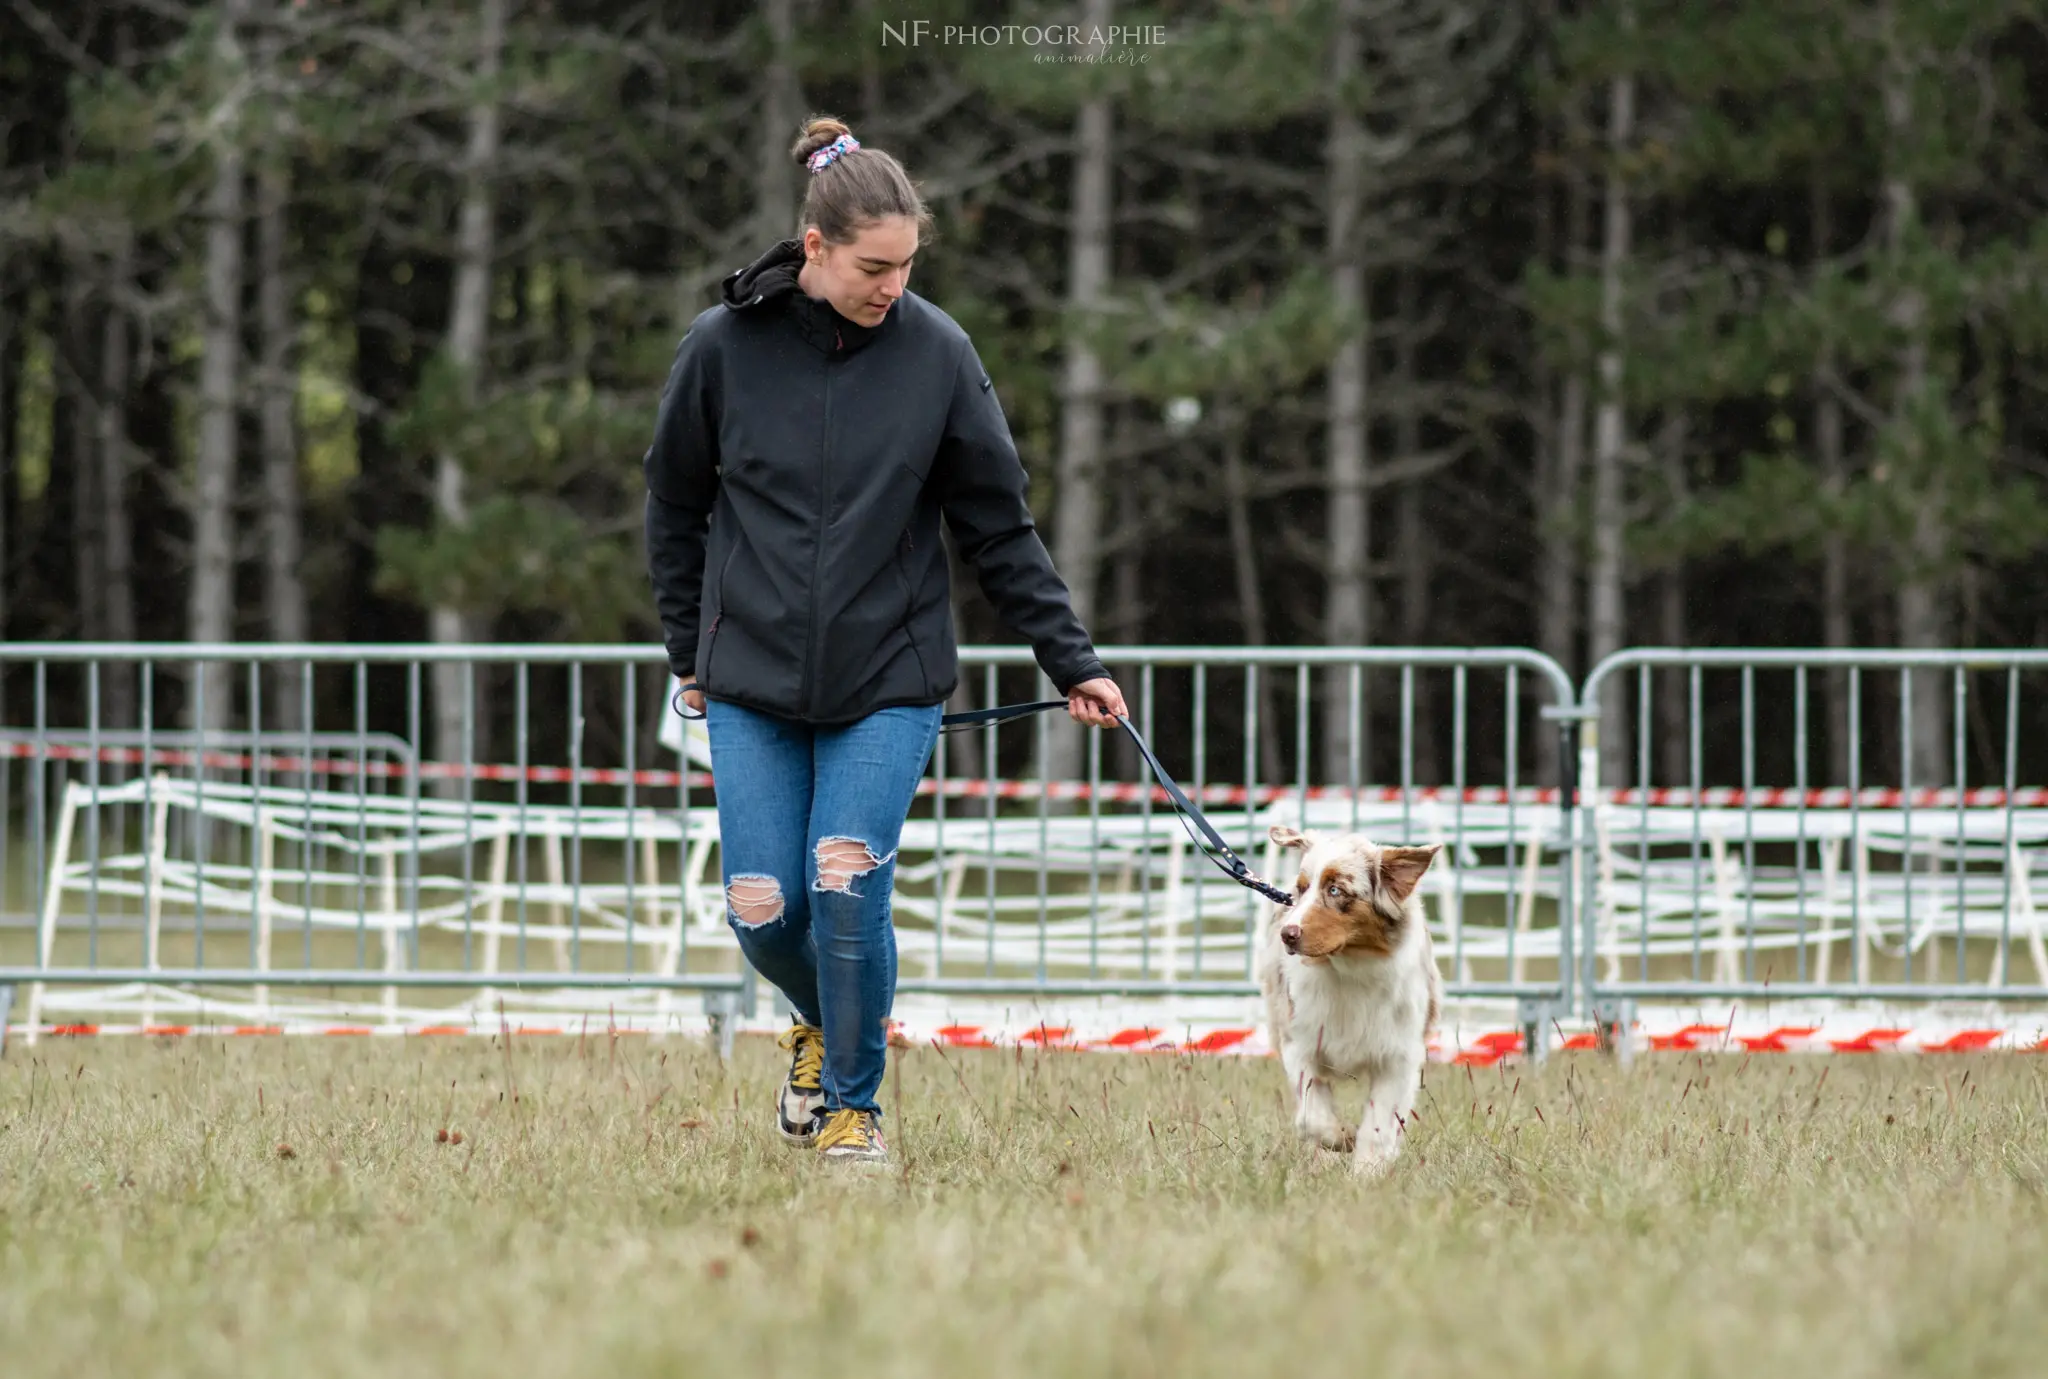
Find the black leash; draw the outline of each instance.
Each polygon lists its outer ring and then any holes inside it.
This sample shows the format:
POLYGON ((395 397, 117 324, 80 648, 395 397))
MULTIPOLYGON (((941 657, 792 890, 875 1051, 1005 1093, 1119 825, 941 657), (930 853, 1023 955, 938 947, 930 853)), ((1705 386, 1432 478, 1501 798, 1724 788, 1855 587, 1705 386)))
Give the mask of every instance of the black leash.
MULTIPOLYGON (((1116 720, 1130 738, 1172 804, 1191 842, 1234 881, 1284 907, 1293 904, 1295 896, 1260 879, 1231 847, 1164 768, 1140 732, 1126 716, 1116 720)), ((1068 706, 1068 700, 1060 699, 1008 705, 943 715, 940 729, 942 733, 992 727, 1068 706)), ((698 720, 704 715, 682 713, 680 689, 675 696, 676 712, 685 719, 698 720)))
MULTIPOLYGON (((1116 720, 1130 738, 1173 805, 1190 839, 1206 856, 1235 881, 1284 907, 1293 904, 1295 896, 1260 879, 1229 845, 1167 771, 1130 719, 1120 716, 1116 720)), ((941 733, 981 727, 991 727, 1052 710, 1068 708, 1068 701, 1062 699, 1010 705, 946 715, 941 719, 941 733)))

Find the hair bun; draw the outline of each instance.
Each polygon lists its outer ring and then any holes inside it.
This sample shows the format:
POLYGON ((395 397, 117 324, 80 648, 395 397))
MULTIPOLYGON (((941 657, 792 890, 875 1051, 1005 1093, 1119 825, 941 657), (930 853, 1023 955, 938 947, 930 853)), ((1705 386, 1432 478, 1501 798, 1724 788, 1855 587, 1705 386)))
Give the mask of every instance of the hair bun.
POLYGON ((831 144, 839 137, 853 133, 849 126, 835 117, 820 115, 809 119, 790 151, 793 158, 799 165, 806 165, 813 154, 831 144))

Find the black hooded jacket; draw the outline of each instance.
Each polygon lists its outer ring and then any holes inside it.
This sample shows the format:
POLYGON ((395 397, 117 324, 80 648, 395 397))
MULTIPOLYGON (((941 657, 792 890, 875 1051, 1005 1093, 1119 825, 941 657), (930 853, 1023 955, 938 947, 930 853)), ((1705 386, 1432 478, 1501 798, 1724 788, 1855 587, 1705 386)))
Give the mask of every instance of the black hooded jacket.
POLYGON ((941 518, 1003 623, 1026 640, 1059 692, 1106 673, 1036 530, 1027 503, 1028 483, 991 384, 966 333, 943 310, 906 291, 877 326, 863 327, 797 289, 801 245, 791 239, 724 281, 723 302, 697 317, 678 347, 644 463, 649 569, 671 668, 710 697, 816 725, 848 723, 886 706, 937 704, 954 690, 959 670, 941 518))

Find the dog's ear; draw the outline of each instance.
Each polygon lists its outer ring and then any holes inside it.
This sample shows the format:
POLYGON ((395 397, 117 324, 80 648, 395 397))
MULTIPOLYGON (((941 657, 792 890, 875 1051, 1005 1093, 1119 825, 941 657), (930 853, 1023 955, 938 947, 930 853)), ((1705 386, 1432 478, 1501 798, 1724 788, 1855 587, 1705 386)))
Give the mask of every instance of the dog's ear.
POLYGON ((1382 849, 1380 856, 1380 870, 1382 885, 1389 898, 1397 905, 1405 903, 1441 848, 1441 843, 1424 847, 1390 847, 1382 849))
POLYGON ((1285 849, 1307 850, 1314 843, 1315 835, 1284 825, 1273 825, 1269 831, 1269 836, 1274 843, 1285 849))

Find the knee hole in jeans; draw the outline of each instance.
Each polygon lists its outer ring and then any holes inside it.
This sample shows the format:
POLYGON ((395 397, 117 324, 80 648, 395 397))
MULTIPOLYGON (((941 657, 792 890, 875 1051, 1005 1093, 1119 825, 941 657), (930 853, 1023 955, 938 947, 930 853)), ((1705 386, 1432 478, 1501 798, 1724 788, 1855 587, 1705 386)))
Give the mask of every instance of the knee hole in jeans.
POLYGON ((858 895, 854 888, 855 879, 880 867, 887 859, 877 856, 869 845, 857 839, 842 837, 820 839, 815 852, 818 872, 815 890, 858 895))
POLYGON ((770 876, 735 876, 727 887, 728 906, 733 918, 744 927, 757 928, 782 918, 785 904, 780 883, 770 876))

